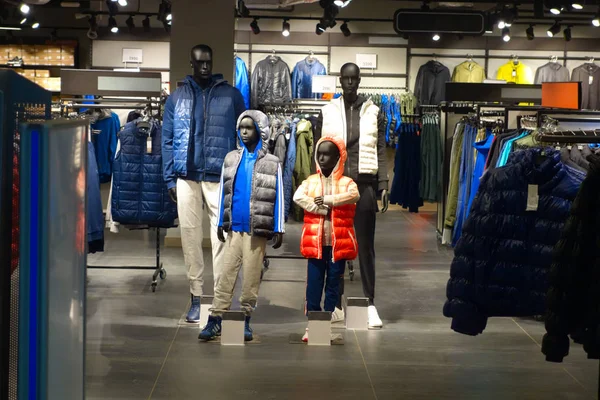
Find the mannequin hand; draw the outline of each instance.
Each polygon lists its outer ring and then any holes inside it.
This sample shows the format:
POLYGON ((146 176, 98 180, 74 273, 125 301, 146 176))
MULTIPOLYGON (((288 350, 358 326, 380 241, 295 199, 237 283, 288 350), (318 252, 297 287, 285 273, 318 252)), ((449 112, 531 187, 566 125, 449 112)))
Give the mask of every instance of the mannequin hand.
POLYGON ((226 240, 225 239, 224 234, 223 227, 219 226, 217 230, 217 235, 220 242, 225 243, 226 240))
POLYGON ((172 188, 168 190, 170 198, 174 203, 177 203, 177 190, 176 188, 172 188))
POLYGON ((324 205, 324 197, 322 196, 317 196, 319 197, 315 197, 314 200, 315 204, 320 207, 324 205))
POLYGON ((281 247, 283 239, 283 234, 281 233, 275 233, 273 238, 274 242, 273 246, 271 246, 275 249, 277 249, 281 247))
POLYGON ((384 213, 388 210, 389 204, 389 194, 387 190, 383 190, 381 196, 382 208, 381 212, 384 213))

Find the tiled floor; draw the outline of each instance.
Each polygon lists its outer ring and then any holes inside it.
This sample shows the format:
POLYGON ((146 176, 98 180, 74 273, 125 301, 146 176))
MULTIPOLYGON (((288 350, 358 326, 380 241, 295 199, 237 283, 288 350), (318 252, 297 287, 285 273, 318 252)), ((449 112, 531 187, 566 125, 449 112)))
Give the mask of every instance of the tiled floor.
MULTIPOLYGON (((396 210, 378 216, 377 249, 377 305, 385 326, 382 331, 345 332, 345 345, 328 348, 313 348, 288 343, 289 333, 302 333, 306 323, 302 310, 306 261, 273 259, 262 285, 258 308, 253 318, 255 331, 261 338, 261 344, 234 349, 197 341, 197 328, 177 325, 189 300, 181 250, 167 248, 163 254, 168 276, 155 293, 150 292, 151 271, 89 270, 87 345, 87 399, 231 399, 292 400, 377 399, 595 399, 598 382, 598 362, 587 360, 582 349, 575 344, 564 364, 546 363, 539 349, 544 330, 543 324, 529 319, 493 318, 482 336, 470 337, 451 332, 450 323, 441 313, 452 253, 437 244, 433 214, 410 214, 396 210)), ((153 264, 152 234, 136 232, 108 236, 106 254, 90 257, 90 264, 153 264)), ((288 225, 283 254, 298 254, 300 224, 288 225)), ((347 295, 362 295, 360 281, 346 281, 347 295)), ((212 288, 212 279, 208 277, 205 288, 212 288)))

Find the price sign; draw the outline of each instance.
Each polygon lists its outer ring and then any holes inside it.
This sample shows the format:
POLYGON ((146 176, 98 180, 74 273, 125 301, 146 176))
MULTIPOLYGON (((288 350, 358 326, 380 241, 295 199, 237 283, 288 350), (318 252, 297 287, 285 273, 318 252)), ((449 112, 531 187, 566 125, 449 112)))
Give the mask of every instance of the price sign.
POLYGON ((377 67, 377 54, 357 54, 356 57, 356 64, 361 68, 372 69, 376 69, 377 67))
POLYGON ((335 76, 323 75, 313 76, 312 83, 312 93, 336 93, 336 84, 337 80, 335 76))
POLYGON ((143 50, 141 49, 131 49, 123 48, 122 51, 122 62, 125 63, 142 63, 143 61, 143 50))

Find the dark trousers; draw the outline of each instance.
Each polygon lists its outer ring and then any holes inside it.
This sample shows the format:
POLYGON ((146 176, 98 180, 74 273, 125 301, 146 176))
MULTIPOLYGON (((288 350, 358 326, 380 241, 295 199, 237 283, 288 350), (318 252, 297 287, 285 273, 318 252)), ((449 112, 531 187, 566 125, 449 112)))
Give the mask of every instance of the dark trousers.
POLYGON ((344 276, 345 260, 340 260, 336 262, 332 262, 332 246, 323 247, 322 259, 308 259, 307 283, 306 292, 306 312, 311 311, 321 311, 321 300, 324 286, 325 288, 325 295, 324 310, 333 312, 338 301, 339 293, 340 275, 344 276))
POLYGON ((358 183, 360 198, 357 204, 354 225, 358 243, 360 271, 364 296, 368 298, 371 304, 374 304, 375 290, 375 240, 376 214, 378 210, 376 195, 376 189, 373 184, 364 184, 358 183))

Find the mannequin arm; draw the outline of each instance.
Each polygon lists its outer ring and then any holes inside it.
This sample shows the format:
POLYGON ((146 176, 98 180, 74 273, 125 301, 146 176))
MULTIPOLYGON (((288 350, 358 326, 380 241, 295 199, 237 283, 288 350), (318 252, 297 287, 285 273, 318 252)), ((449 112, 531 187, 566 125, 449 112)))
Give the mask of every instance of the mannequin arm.
POLYGON ((334 206, 332 207, 340 206, 348 204, 354 204, 358 202, 360 198, 360 195, 356 183, 352 182, 348 185, 346 192, 334 195, 328 195, 324 196, 324 204, 328 206, 334 206))
POLYGON ((174 187, 170 189, 169 188, 168 192, 171 200, 175 203, 177 203, 177 191, 176 187, 174 187))
POLYGON ((315 202, 314 198, 307 195, 306 181, 304 181, 295 193, 293 199, 295 203, 303 209, 309 212, 314 214, 327 215, 327 209, 319 207, 315 202))
POLYGON ((382 213, 384 213, 388 210, 389 204, 389 194, 387 190, 383 190, 381 194, 382 209, 382 213))
POLYGON ((222 226, 219 226, 217 229, 217 235, 220 242, 225 243, 224 231, 222 226))

